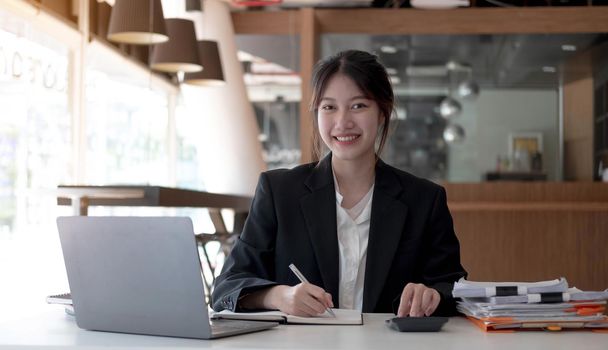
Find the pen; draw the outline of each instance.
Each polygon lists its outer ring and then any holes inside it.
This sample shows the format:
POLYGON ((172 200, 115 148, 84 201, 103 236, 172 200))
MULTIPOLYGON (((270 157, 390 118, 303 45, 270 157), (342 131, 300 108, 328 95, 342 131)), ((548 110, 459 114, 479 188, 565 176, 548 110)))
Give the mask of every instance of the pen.
MULTIPOLYGON (((305 277, 293 263, 289 265, 289 267, 299 280, 303 283, 309 283, 307 279, 305 277)), ((335 318, 336 316, 333 311, 329 308, 326 308, 326 311, 335 318)))

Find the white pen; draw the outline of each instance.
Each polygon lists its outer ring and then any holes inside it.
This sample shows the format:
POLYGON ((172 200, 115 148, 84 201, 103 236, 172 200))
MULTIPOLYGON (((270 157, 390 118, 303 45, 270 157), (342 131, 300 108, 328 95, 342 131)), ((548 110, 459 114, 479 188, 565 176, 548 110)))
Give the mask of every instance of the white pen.
MULTIPOLYGON (((307 279, 305 277, 293 263, 289 265, 289 267, 299 280, 303 283, 309 283, 307 279)), ((329 308, 326 308, 326 311, 331 315, 334 317, 336 317, 336 316, 333 311, 329 308)))

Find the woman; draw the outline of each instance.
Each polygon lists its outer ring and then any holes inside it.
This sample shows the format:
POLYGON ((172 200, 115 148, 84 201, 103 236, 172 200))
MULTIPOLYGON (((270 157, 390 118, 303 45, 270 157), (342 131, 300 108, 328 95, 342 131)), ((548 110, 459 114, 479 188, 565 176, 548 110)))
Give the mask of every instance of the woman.
POLYGON ((394 108, 394 96, 386 71, 374 55, 360 51, 345 51, 317 63, 313 76, 314 139, 320 138, 331 152, 319 162, 299 166, 289 170, 283 169, 261 173, 250 213, 242 233, 216 282, 212 298, 214 310, 274 309, 300 316, 313 316, 323 313, 327 307, 358 309, 364 312, 394 312, 401 316, 428 316, 434 314, 452 314, 455 310, 451 293, 453 282, 466 275, 460 263, 459 246, 447 206, 445 192, 442 187, 387 165, 378 158, 387 139, 390 119, 394 108), (292 263, 297 266, 310 283, 301 283, 288 267, 292 263))

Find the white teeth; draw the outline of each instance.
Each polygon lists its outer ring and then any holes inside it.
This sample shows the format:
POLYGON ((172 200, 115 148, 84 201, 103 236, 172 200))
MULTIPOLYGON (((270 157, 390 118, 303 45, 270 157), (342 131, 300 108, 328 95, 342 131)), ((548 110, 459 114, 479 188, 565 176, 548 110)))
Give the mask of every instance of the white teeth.
POLYGON ((359 136, 347 136, 341 137, 337 136, 336 139, 341 142, 346 142, 351 141, 357 138, 359 136))

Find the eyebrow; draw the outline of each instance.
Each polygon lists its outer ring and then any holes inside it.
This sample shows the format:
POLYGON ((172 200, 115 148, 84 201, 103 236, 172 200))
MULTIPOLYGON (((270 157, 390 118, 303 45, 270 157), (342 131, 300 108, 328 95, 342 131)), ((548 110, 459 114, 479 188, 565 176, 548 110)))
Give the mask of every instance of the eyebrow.
MULTIPOLYGON (((360 99, 364 99, 369 100, 371 99, 363 95, 358 95, 349 99, 349 101, 360 99)), ((335 101, 337 99, 330 97, 322 97, 320 101, 327 100, 331 101, 335 101)))

